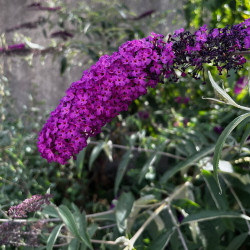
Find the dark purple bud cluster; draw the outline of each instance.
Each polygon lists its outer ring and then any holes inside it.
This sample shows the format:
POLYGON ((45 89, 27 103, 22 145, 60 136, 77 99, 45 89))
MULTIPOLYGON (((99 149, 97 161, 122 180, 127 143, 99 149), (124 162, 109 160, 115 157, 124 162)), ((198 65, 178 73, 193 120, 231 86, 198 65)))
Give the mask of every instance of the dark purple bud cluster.
MULTIPOLYGON (((220 75, 223 69, 227 69, 227 73, 231 69, 237 70, 243 67, 243 64, 247 61, 243 56, 237 53, 248 50, 250 47, 250 18, 241 24, 233 25, 231 28, 228 26, 218 29, 213 29, 208 31, 206 25, 203 26, 193 34, 188 31, 184 31, 184 29, 178 30, 173 37, 169 37, 173 44, 172 48, 175 58, 173 68, 182 71, 182 76, 186 76, 185 70, 191 66, 195 69, 192 71, 188 71, 195 79, 199 79, 199 72, 203 70, 203 65, 206 63, 210 63, 218 68, 220 75)), ((173 74, 171 77, 176 81, 179 79, 173 70, 173 74)))
POLYGON ((220 72, 224 69, 228 70, 232 68, 236 70, 241 68, 246 59, 241 55, 235 55, 234 52, 239 51, 247 51, 250 47, 248 41, 250 34, 250 19, 242 23, 229 28, 211 30, 207 32, 206 26, 201 27, 199 30, 192 34, 181 29, 175 32, 173 37, 169 36, 167 41, 163 41, 164 35, 151 33, 153 35, 140 40, 128 41, 119 48, 119 51, 110 56, 106 55, 102 56, 96 64, 92 66, 90 70, 84 71, 82 78, 78 81, 73 83, 66 92, 66 96, 61 99, 60 104, 52 113, 50 117, 39 134, 38 143, 38 148, 42 157, 46 158, 49 162, 54 161, 64 165, 72 156, 75 157, 83 148, 87 146, 87 139, 101 132, 101 128, 110 121, 122 111, 126 111, 131 102, 140 96, 147 93, 147 87, 155 87, 162 79, 167 78, 177 81, 180 76, 184 78, 188 72, 196 79, 199 71, 203 70, 204 63, 211 63, 216 66, 220 72), (188 67, 192 67, 193 71, 189 72, 188 67))
POLYGON ((58 38, 56 37, 62 38, 65 42, 68 38, 72 38, 74 35, 71 33, 65 30, 63 31, 58 31, 54 32, 49 36, 54 37, 58 38))
POLYGON ((8 211, 9 216, 13 218, 22 218, 27 217, 27 213, 29 212, 33 212, 40 211, 44 205, 49 205, 50 203, 50 199, 54 196, 50 194, 46 194, 44 195, 33 195, 32 197, 25 200, 21 203, 19 205, 10 207, 10 208, 8 211))
POLYGON ((25 44, 23 43, 18 44, 10 45, 6 48, 0 48, 0 52, 12 51, 23 50, 25 48, 25 44))
POLYGON ((31 10, 35 10, 40 11, 38 10, 45 11, 54 12, 59 10, 63 7, 59 6, 55 7, 45 7, 41 5, 43 4, 39 3, 34 3, 27 6, 27 8, 29 8, 31 10))

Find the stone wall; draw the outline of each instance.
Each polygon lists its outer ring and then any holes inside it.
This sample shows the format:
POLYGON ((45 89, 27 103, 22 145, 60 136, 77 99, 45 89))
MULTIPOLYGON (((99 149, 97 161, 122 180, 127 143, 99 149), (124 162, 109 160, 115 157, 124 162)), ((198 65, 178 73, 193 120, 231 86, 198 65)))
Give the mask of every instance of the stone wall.
MULTIPOLYGON (((44 107, 49 109, 53 109, 57 106, 59 101, 64 94, 65 90, 70 86, 71 82, 80 79, 82 72, 87 67, 71 67, 66 73, 61 76, 60 73, 60 63, 61 57, 57 57, 54 59, 52 55, 46 55, 42 64, 40 56, 34 56, 32 60, 32 66, 26 61, 17 56, 13 57, 3 56, 0 55, 0 65, 4 65, 4 74, 8 77, 13 97, 17 100, 18 105, 15 106, 19 109, 19 108, 28 103, 28 95, 34 93, 35 89, 38 94, 36 98, 39 100, 45 100, 46 105, 44 107)), ((34 2, 31 0, 0 0, 0 33, 3 33, 7 29, 19 25, 23 23, 37 20, 39 16, 47 15, 39 11, 33 11, 27 10, 26 6, 34 2)), ((177 23, 174 27, 171 20, 175 19, 177 4, 181 10, 182 1, 164 0, 157 0, 153 1, 149 0, 140 0, 136 1, 130 0, 119 0, 128 6, 130 10, 139 15, 149 10, 163 11, 164 10, 174 10, 166 16, 167 22, 170 25, 160 25, 155 32, 167 33, 172 32, 180 26, 184 24, 184 21, 177 23)), ((31 37, 32 42, 42 45, 46 45, 47 42, 43 35, 41 27, 36 29, 23 29, 19 32, 31 37)), ((13 38, 14 32, 5 33, 6 39, 8 44, 13 44, 13 38)), ((77 2, 73 0, 63 0, 70 7, 77 2)), ((84 1, 88 4, 93 4, 93 1, 84 1)), ((85 57, 82 62, 86 61, 85 57)))

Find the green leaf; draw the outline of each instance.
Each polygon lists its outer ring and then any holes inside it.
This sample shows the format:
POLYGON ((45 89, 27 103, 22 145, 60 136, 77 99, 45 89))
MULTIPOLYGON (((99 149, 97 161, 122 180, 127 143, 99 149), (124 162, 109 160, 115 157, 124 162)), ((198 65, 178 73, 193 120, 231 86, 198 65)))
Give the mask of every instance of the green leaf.
POLYGON ((66 57, 62 57, 61 61, 60 74, 63 75, 67 67, 67 58, 66 57))
POLYGON ((132 193, 128 192, 130 193, 124 193, 120 196, 118 200, 117 205, 115 208, 115 213, 118 230, 119 230, 121 234, 126 228, 127 221, 126 220, 130 213, 133 206, 134 200, 132 193))
POLYGON ((222 190, 219 182, 218 173, 218 169, 220 156, 225 142, 230 133, 232 132, 234 128, 248 117, 250 117, 250 113, 246 113, 236 118, 230 123, 227 126, 223 131, 218 140, 214 151, 213 164, 214 175, 218 186, 220 191, 221 194, 222 192, 222 190))
POLYGON ((247 125, 241 139, 240 144, 240 151, 246 141, 250 134, 250 124, 247 124, 247 125))
POLYGON ((77 212, 76 219, 76 221, 79 229, 80 235, 84 240, 84 241, 88 243, 85 245, 91 246, 91 244, 87 229, 87 226, 86 215, 84 211, 81 213, 80 214, 80 210, 78 214, 77 212))
POLYGON ((165 146, 167 142, 167 140, 166 140, 158 146, 152 154, 151 152, 151 155, 143 167, 140 173, 139 181, 139 185, 141 183, 150 166, 156 161, 157 161, 158 158, 162 156, 157 152, 162 151, 165 146))
POLYGON ((72 234, 81 241, 81 238, 79 237, 79 233, 76 222, 73 215, 67 207, 63 205, 61 205, 58 209, 61 217, 63 221, 72 234))
POLYGON ((57 211, 53 205, 49 205, 45 207, 42 211, 43 214, 46 214, 52 217, 60 218, 58 217, 60 217, 57 211))
POLYGON ((231 250, 240 249, 241 246, 244 242, 248 236, 248 233, 244 233, 239 235, 233 239, 225 250, 231 250))
POLYGON ((161 250, 165 249, 165 248, 168 244, 170 240, 170 239, 174 232, 173 230, 169 230, 169 231, 166 232, 166 231, 161 232, 158 237, 154 240, 153 240, 151 244, 149 245, 148 250, 161 250))
POLYGON ((209 154, 211 154, 214 150, 214 146, 215 145, 211 146, 202 150, 195 154, 191 156, 186 160, 180 163, 173 167, 164 174, 160 180, 161 183, 167 182, 171 177, 179 171, 185 168, 195 164, 202 158, 209 154))
POLYGON ((60 224, 62 225, 57 225, 53 230, 50 235, 47 241, 47 248, 45 249, 49 250, 52 250, 58 236, 60 232, 62 227, 65 224, 60 224))
POLYGON ((79 178, 81 178, 82 170, 84 162, 85 155, 86 151, 86 148, 84 148, 78 155, 76 160, 77 176, 79 178))
POLYGON ((81 227, 80 229, 78 218, 77 219, 77 223, 75 219, 75 218, 68 208, 66 206, 62 205, 58 208, 61 217, 63 221, 71 233, 80 241, 86 245, 90 248, 92 249, 92 247, 89 243, 89 240, 84 236, 86 235, 81 235, 82 231, 81 227))
POLYGON ((98 145, 97 144, 94 148, 91 153, 89 163, 89 169, 91 169, 94 162, 97 158, 99 155, 105 144, 106 143, 102 141, 102 143, 101 141, 98 145))
POLYGON ((68 250, 78 250, 80 245, 80 242, 76 239, 72 239, 68 247, 68 250))
POLYGON ((219 194, 219 190, 215 180, 210 172, 206 170, 202 170, 202 173, 206 184, 214 202, 216 206, 219 210, 227 210, 228 208, 227 200, 224 194, 219 194))
POLYGON ((130 157, 131 153, 131 150, 128 150, 123 156, 119 165, 118 168, 116 175, 115 181, 115 185, 114 192, 115 196, 117 195, 118 189, 124 175, 126 171, 126 169, 130 160, 131 156, 130 157))
POLYGON ((182 225, 192 222, 199 222, 216 219, 227 218, 239 218, 247 220, 250 220, 250 217, 243 214, 235 213, 237 212, 225 211, 217 211, 205 210, 207 211, 202 211, 198 213, 194 214, 192 214, 184 218, 181 224, 182 225))
POLYGON ((92 225, 89 225, 88 229, 87 227, 88 235, 91 237, 93 237, 96 232, 98 228, 98 225, 94 223, 90 224, 92 225))

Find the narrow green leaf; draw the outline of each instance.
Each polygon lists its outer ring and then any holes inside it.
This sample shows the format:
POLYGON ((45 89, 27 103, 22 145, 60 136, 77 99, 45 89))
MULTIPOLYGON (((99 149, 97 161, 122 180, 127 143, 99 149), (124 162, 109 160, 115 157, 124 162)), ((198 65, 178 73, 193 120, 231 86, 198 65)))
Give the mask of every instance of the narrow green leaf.
POLYGON ((165 249, 169 242, 171 237, 172 236, 174 232, 173 230, 169 230, 169 231, 166 232, 166 231, 161 232, 158 237, 154 240, 153 240, 151 244, 149 245, 148 250, 161 250, 165 249))
POLYGON ((67 207, 63 205, 61 205, 58 209, 61 217, 63 221, 67 227, 74 236, 80 240, 82 240, 78 237, 79 235, 79 234, 76 222, 73 215, 67 207))
POLYGON ((114 192, 115 196, 117 195, 118 189, 124 175, 126 171, 126 169, 130 160, 131 150, 128 150, 123 156, 119 165, 118 168, 116 175, 115 181, 115 185, 114 192))
POLYGON ((77 174, 78 178, 81 178, 82 171, 85 157, 86 152, 86 148, 84 148, 78 155, 76 161, 77 174))
POLYGON ((158 146, 148 159, 144 166, 143 167, 140 173, 139 181, 139 185, 141 183, 150 166, 156 161, 157 161, 158 158, 162 156, 157 152, 162 151, 165 146, 167 142, 167 140, 166 140, 158 146))
POLYGON ((58 209, 61 217, 63 221, 71 233, 80 241, 86 245, 90 248, 92 249, 92 247, 86 239, 81 234, 77 224, 73 215, 67 207, 63 205, 61 205, 58 209))
POLYGON ((187 153, 188 151, 188 156, 192 155, 196 153, 197 153, 197 151, 194 143, 190 140, 186 140, 184 146, 187 153))
POLYGON ((80 242, 76 239, 72 239, 68 247, 68 250, 78 250, 80 245, 80 242))
POLYGON ((202 158, 209 154, 211 154, 214 150, 214 146, 215 145, 211 146, 202 150, 195 154, 191 156, 186 160, 180 163, 173 167, 165 173, 162 177, 160 181, 162 183, 166 182, 179 171, 185 168, 195 164, 202 158))
POLYGON ((59 218, 59 216, 57 210, 53 207, 55 206, 49 205, 45 207, 42 211, 43 214, 46 214, 52 217, 54 217, 59 218))
POLYGON ((87 229, 88 233, 88 235, 91 237, 93 237, 96 232, 98 228, 98 225, 94 223, 92 223, 92 225, 91 223, 87 229))
POLYGON ((240 151, 246 141, 250 134, 250 124, 247 124, 247 125, 241 139, 240 144, 240 151))
POLYGON ((117 205, 115 208, 115 212, 117 225, 118 229, 120 232, 121 233, 125 231, 127 222, 126 220, 130 213, 133 206, 134 200, 132 193, 128 192, 130 193, 124 193, 120 196, 118 200, 117 205))
POLYGON ((89 163, 89 169, 91 169, 94 162, 97 158, 99 155, 105 144, 106 143, 102 141, 102 143, 101 141, 98 145, 97 144, 94 148, 91 153, 89 163))
POLYGON ((219 190, 215 180, 213 177, 212 173, 206 170, 202 170, 203 177, 207 186, 208 190, 210 193, 214 202, 215 202, 216 207, 220 210, 227 210, 228 208, 227 200, 224 194, 219 194, 219 190))
POLYGON ((219 182, 218 173, 218 169, 220 156, 225 142, 230 133, 232 132, 234 128, 238 125, 245 119, 248 117, 250 117, 250 113, 246 113, 236 118, 230 123, 227 126, 223 131, 218 140, 217 141, 216 146, 214 151, 213 164, 214 175, 218 186, 220 190, 220 193, 222 193, 222 190, 219 182))
POLYGON ((248 236, 248 233, 245 233, 241 234, 234 238, 230 243, 226 249, 227 250, 231 250, 240 249, 241 246, 244 242, 248 236))
POLYGON ((250 217, 243 214, 235 213, 237 212, 225 211, 217 211, 205 210, 207 211, 202 211, 198 213, 194 214, 192 214, 184 218, 181 224, 182 225, 192 222, 199 222, 216 219, 227 218, 239 218, 247 220, 250 220, 250 217))
POLYGON ((49 250, 52 250, 58 236, 60 232, 63 225, 62 223, 61 225, 57 225, 53 230, 50 235, 47 241, 47 248, 45 249, 49 250))
POLYGON ((87 231, 87 227, 86 216, 85 212, 80 213, 79 209, 77 212, 76 210, 75 217, 77 226, 79 230, 79 233, 82 239, 84 239, 84 243, 85 241, 87 246, 91 246, 91 244, 89 236, 87 231))
POLYGON ((66 57, 62 57, 61 61, 60 74, 63 75, 67 67, 67 58, 66 57))

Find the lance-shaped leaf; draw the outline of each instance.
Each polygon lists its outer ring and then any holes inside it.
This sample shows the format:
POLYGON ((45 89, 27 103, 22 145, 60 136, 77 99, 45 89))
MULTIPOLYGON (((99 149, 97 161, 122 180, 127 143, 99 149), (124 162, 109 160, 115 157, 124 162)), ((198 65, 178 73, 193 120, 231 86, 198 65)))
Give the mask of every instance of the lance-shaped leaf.
POLYGON ((218 140, 214 151, 213 164, 214 175, 216 179, 216 180, 221 193, 222 192, 218 177, 218 168, 220 156, 225 142, 230 133, 232 132, 234 128, 242 122, 242 121, 248 117, 250 117, 250 113, 246 113, 236 118, 230 123, 227 126, 223 131, 218 140))
POLYGON ((47 241, 47 245, 46 249, 48 250, 52 250, 58 236, 60 232, 62 227, 65 224, 61 224, 61 225, 56 226, 51 233, 47 241))
POLYGON ((129 150, 123 155, 123 156, 121 161, 118 167, 118 168, 115 180, 115 186, 114 191, 115 195, 117 195, 118 189, 123 177, 125 173, 129 162, 131 158, 131 152, 133 151, 129 150))
POLYGON ((102 141, 97 145, 95 146, 91 153, 89 163, 89 169, 91 169, 94 162, 97 158, 99 155, 105 144, 106 143, 102 141))
POLYGON ((209 70, 208 72, 209 78, 213 88, 214 88, 215 91, 223 101, 213 98, 205 98, 203 99, 208 99, 219 102, 226 104, 231 105, 240 109, 241 109, 245 110, 250 111, 250 109, 249 107, 245 107, 237 104, 221 87, 215 82, 209 70))
POLYGON ((118 229, 121 233, 126 229, 127 225, 127 218, 129 215, 133 206, 134 200, 132 193, 128 192, 130 193, 124 193, 120 196, 116 207, 115 208, 115 212, 117 224, 118 229))
MULTIPOLYGON (((60 216, 68 229, 79 241, 83 243, 91 249, 93 249, 91 245, 88 237, 86 237, 87 233, 83 234, 82 233, 82 227, 79 226, 79 222, 77 218, 77 222, 74 216, 71 212, 66 206, 62 205, 58 208, 60 215, 60 216)), ((82 219, 84 219, 83 217, 82 219)))

